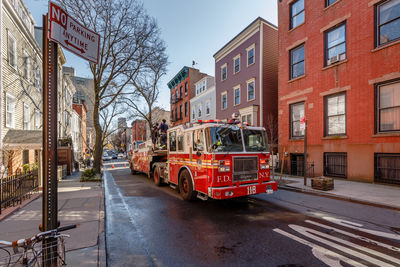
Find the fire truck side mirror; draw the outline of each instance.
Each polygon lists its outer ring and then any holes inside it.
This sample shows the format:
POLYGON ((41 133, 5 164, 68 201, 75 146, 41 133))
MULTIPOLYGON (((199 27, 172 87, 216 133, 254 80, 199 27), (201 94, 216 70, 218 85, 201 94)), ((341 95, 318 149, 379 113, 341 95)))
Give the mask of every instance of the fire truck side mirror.
POLYGON ((201 152, 199 151, 197 151, 196 154, 199 158, 201 156, 201 152))

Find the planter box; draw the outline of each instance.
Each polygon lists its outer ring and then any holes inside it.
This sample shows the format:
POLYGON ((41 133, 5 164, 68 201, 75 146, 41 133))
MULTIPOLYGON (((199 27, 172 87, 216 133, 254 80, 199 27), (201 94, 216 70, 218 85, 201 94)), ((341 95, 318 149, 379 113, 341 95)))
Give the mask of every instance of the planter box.
POLYGON ((321 177, 317 178, 312 178, 311 183, 312 181, 311 186, 314 190, 315 189, 326 191, 334 189, 334 182, 333 178, 330 178, 321 177))

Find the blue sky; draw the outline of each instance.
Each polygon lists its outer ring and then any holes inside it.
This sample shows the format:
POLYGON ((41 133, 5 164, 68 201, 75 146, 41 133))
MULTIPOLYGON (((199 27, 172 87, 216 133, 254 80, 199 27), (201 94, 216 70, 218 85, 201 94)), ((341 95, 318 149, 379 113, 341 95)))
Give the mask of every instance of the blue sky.
MULTIPOLYGON (((168 46, 167 51, 170 63, 167 74, 160 83, 160 96, 159 105, 169 110, 169 90, 167 84, 183 66, 191 66, 193 60, 198 63, 195 67, 208 74, 214 76, 214 61, 213 54, 222 47, 256 18, 260 16, 277 26, 277 0, 143 0, 145 7, 150 15, 156 18, 161 29, 163 38, 168 46)), ((38 25, 42 25, 42 14, 47 12, 48 0, 24 0, 38 25)), ((91 75, 88 65, 85 61, 64 50, 67 58, 66 66, 74 66, 77 76, 87 77, 91 75)))

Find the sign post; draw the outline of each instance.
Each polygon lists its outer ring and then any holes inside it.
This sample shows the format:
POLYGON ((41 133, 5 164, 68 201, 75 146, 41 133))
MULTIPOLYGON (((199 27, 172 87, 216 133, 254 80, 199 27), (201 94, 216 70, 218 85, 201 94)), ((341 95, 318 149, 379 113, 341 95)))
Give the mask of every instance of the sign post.
POLYGON ((307 184, 307 147, 307 120, 305 116, 304 116, 300 118, 300 130, 304 130, 304 163, 303 167, 304 177, 304 186, 308 185, 307 184))
MULTIPOLYGON (((47 40, 48 22, 46 14, 43 18, 43 106, 43 180, 42 231, 47 231, 57 228, 57 214, 58 210, 57 203, 58 199, 57 192, 57 108, 57 81, 58 45, 54 42, 47 40)), ((43 242, 43 258, 44 266, 57 266, 57 239, 45 239, 43 242)))
MULTIPOLYGON (((98 64, 100 35, 84 27, 70 16, 55 3, 49 2, 49 13, 43 17, 43 168, 42 166, 43 174, 42 223, 42 231, 55 230, 58 226, 57 214, 58 210, 57 204, 58 200, 57 161, 57 144, 58 140, 57 129, 57 120, 58 116, 57 101, 58 89, 57 91, 58 49, 58 44, 81 57, 95 64, 98 64)), ((43 266, 57 266, 58 261, 57 238, 43 239, 43 266)))

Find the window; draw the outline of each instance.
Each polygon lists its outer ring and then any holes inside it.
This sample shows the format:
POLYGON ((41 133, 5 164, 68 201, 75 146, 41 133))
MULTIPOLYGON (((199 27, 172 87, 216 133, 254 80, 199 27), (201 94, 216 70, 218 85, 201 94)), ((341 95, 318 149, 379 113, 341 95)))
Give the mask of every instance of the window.
POLYGON ((326 0, 325 6, 327 7, 338 1, 339 0, 326 0))
POLYGON ((174 131, 172 132, 170 132, 169 135, 169 150, 172 151, 176 151, 176 132, 174 131))
POLYGON ((199 130, 193 131, 193 151, 204 150, 203 128, 199 130))
POLYGON ((344 93, 339 94, 325 97, 325 136, 334 135, 342 135, 346 134, 346 96, 344 93))
POLYGON ((240 87, 236 87, 238 88, 234 88, 234 105, 239 105, 240 103, 240 87))
POLYGON ((400 131, 400 81, 393 82, 384 84, 376 86, 376 94, 377 98, 376 100, 377 112, 376 110, 377 118, 377 132, 383 132, 400 131))
POLYGON ((23 150, 22 157, 23 155, 22 160, 22 164, 29 164, 29 150, 23 150))
POLYGON ((24 107, 23 114, 23 122, 24 120, 23 129, 26 130, 30 130, 30 109, 29 105, 25 104, 24 103, 23 109, 24 107))
POLYGON ((238 73, 240 70, 240 55, 239 55, 235 57, 234 60, 234 74, 238 73))
POLYGON ((387 153, 383 154, 377 153, 375 155, 375 182, 381 182, 395 184, 400 184, 400 153, 387 153))
POLYGON ((8 31, 8 61, 10 65, 14 68, 17 68, 17 46, 15 37, 14 37, 10 31, 8 31))
POLYGON ((178 109, 176 106, 175 111, 175 120, 178 120, 178 109))
POLYGON ((221 69, 221 79, 222 81, 226 80, 227 76, 227 66, 226 64, 222 66, 221 69))
POLYGON ((254 59, 254 54, 255 48, 253 44, 251 47, 247 48, 247 66, 249 66, 253 64, 255 60, 254 59))
POLYGON ((295 138, 304 137, 304 129, 300 129, 300 119, 304 117, 305 113, 304 107, 305 105, 304 101, 299 103, 293 104, 290 105, 290 136, 291 138, 295 138))
POLYGON ((171 102, 173 105, 174 101, 174 94, 172 91, 171 96, 171 102))
POLYGON ((344 23, 326 32, 325 33, 325 56, 326 62, 325 60, 326 65, 330 65, 339 61, 346 59, 346 24, 344 23))
POLYGON ((185 82, 185 96, 187 96, 188 90, 188 84, 189 83, 185 82))
POLYGON ((175 120, 174 119, 174 112, 175 111, 171 110, 171 121, 175 120))
POLYGON ((200 118, 202 115, 202 107, 200 104, 198 107, 198 117, 200 118))
POLYGON ((70 125, 70 116, 69 112, 66 111, 65 114, 65 127, 69 127, 70 125))
POLYGON ((35 110, 35 130, 39 130, 41 127, 41 119, 40 112, 39 110, 35 110))
POLYGON ((255 83, 254 80, 247 83, 247 99, 248 101, 253 100, 255 99, 254 88, 255 83))
POLYGON ((227 93, 225 92, 226 93, 222 93, 221 96, 221 106, 222 110, 223 110, 227 108, 227 93))
POLYGON ((242 122, 246 122, 250 124, 251 126, 252 124, 252 115, 250 114, 246 115, 242 115, 242 122))
POLYGON ((36 89, 40 92, 41 92, 40 83, 41 78, 40 75, 41 75, 40 73, 40 69, 36 61, 35 60, 34 67, 34 85, 36 89))
POLYGON ((178 139, 178 151, 182 151, 184 150, 184 146, 183 141, 184 143, 184 137, 183 135, 179 135, 177 139, 178 139))
POLYGON ((180 86, 179 94, 179 98, 182 98, 183 94, 183 86, 180 86))
POLYGON ((400 39, 400 0, 389 0, 391 1, 386 1, 376 7, 376 19, 377 27, 376 25, 377 39, 377 46, 382 45, 395 40, 400 39))
POLYGON ((324 154, 324 175, 326 176, 330 176, 346 178, 347 174, 347 153, 327 152, 325 153, 324 154))
POLYGON ((10 128, 14 128, 15 126, 14 116, 15 112, 15 97, 6 93, 6 127, 10 128))
POLYGON ((210 101, 207 101, 206 104, 206 115, 210 115, 210 101))
POLYGON ((193 108, 192 113, 192 120, 195 120, 195 110, 193 108))
POLYGON ((304 0, 297 0, 290 5, 290 29, 296 28, 298 26, 303 23, 305 19, 304 0))
POLYGON ((305 49, 304 44, 301 45, 291 50, 290 51, 290 79, 293 79, 297 77, 301 76, 305 74, 305 49))
POLYGON ((180 112, 179 115, 180 113, 180 119, 184 118, 183 117, 182 114, 183 116, 182 109, 182 103, 179 108, 180 112))
POLYGON ((23 61, 24 67, 23 76, 25 79, 30 80, 30 58, 27 52, 26 51, 25 49, 23 52, 23 58, 24 56, 23 61))
POLYGON ((188 111, 188 105, 187 104, 189 103, 185 102, 185 117, 187 117, 188 111))

